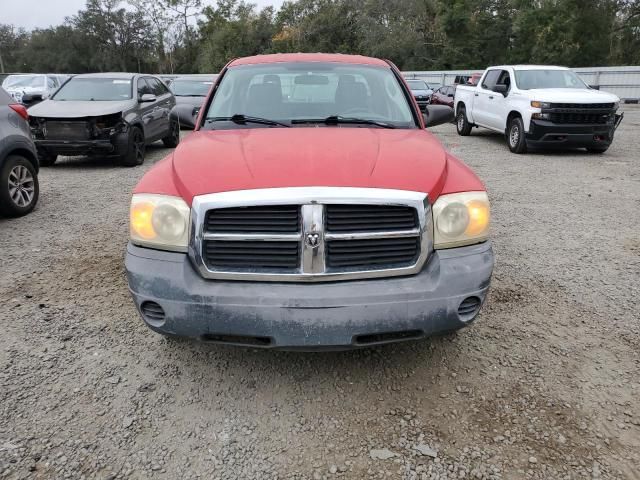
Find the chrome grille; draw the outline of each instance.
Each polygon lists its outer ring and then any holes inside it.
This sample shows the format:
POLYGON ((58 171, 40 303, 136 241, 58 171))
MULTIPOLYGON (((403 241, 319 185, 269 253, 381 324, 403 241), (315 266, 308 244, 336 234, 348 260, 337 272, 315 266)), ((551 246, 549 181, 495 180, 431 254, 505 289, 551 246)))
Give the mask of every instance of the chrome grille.
POLYGON ((418 221, 416 209, 408 206, 368 205, 335 205, 331 204, 326 206, 326 230, 331 232, 352 231, 390 231, 406 229, 418 228, 418 221))
POLYGON ((205 222, 205 231, 212 232, 242 233, 251 232, 278 232, 283 233, 298 232, 300 227, 300 205, 275 205, 273 206, 263 206, 228 208, 209 210, 205 222))
POLYGON ((189 255, 204 278, 261 281, 330 281, 414 274, 420 270, 432 248, 432 230, 430 206, 425 193, 394 190, 361 188, 303 187, 229 192, 195 197, 192 206, 192 222, 189 255))
POLYGON ((295 271, 299 263, 299 242, 243 241, 204 241, 203 257, 207 265, 211 268, 227 267, 236 268, 255 268, 278 269, 295 271))
POLYGON ((419 253, 419 239, 415 237, 405 237, 403 238, 352 240, 336 240, 327 242, 326 264, 330 268, 360 267, 364 268, 383 265, 393 265, 397 266, 404 265, 410 265, 414 263, 419 253))

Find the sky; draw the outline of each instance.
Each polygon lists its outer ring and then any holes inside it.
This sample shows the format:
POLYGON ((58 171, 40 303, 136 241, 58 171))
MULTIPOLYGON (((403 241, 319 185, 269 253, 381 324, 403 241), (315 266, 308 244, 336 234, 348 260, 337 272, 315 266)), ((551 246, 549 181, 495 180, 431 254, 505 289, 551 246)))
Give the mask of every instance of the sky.
MULTIPOLYGON (((66 16, 70 16, 74 14, 85 6, 86 0, 0 0, 0 23, 10 24, 30 30, 36 28, 44 28, 61 24, 64 20, 66 16)), ((246 3, 253 3, 261 7, 272 5, 276 7, 280 7, 284 0, 251 0, 246 3)), ((215 0, 204 0, 203 3, 208 4, 215 4, 215 0)))

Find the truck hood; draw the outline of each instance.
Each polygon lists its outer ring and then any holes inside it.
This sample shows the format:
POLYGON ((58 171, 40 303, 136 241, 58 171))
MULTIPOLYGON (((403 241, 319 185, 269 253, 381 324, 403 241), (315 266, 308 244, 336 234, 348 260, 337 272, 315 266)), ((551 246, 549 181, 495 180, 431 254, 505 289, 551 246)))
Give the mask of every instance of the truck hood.
POLYGON ((414 96, 426 96, 431 94, 434 92, 431 90, 426 90, 422 89, 420 90, 412 90, 413 97, 414 96))
POLYGON ((29 108, 29 115, 34 117, 49 118, 74 118, 91 117, 107 115, 118 113, 132 108, 133 100, 119 101, 65 101, 47 100, 29 108))
POLYGON ((581 103, 585 104, 592 103, 614 103, 620 101, 616 95, 606 92, 590 89, 556 88, 558 89, 535 89, 523 91, 531 100, 535 100, 543 102, 566 103, 581 103))
POLYGON ((447 154, 436 138, 426 130, 414 129, 348 128, 324 127, 264 128, 209 131, 196 131, 180 144, 174 153, 172 163, 175 186, 182 197, 191 202, 194 196, 227 191, 268 188, 318 186, 388 188, 439 194, 446 178, 447 154))

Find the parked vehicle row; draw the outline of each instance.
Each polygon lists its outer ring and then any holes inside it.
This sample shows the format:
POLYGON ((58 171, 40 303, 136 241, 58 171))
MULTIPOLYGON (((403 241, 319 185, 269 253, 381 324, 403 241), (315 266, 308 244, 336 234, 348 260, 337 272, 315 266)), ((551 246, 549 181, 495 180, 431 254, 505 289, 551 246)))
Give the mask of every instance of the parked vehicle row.
POLYGON ((524 153, 531 147, 584 148, 593 153, 604 153, 612 143, 615 131, 624 116, 617 113, 620 100, 616 95, 590 88, 570 69, 563 67, 525 65, 507 66, 488 67, 477 86, 458 85, 455 94, 456 125, 458 133, 463 136, 469 135, 474 127, 483 127, 505 135, 509 149, 515 153, 524 153))
POLYGON ((13 99, 16 103, 20 103, 29 106, 47 99, 69 78, 69 75, 55 74, 12 74, 5 77, 2 82, 2 87, 13 99))

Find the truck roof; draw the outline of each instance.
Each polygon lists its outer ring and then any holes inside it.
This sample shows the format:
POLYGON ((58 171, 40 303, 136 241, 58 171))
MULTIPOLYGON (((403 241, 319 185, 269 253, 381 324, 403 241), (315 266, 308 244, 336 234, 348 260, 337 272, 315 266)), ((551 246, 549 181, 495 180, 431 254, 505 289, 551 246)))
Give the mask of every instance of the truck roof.
POLYGON ((316 53, 289 53, 285 54, 275 54, 259 55, 241 58, 233 60, 229 66, 275 63, 294 62, 320 62, 339 63, 383 66, 388 67, 388 64, 383 60, 375 58, 357 55, 336 54, 316 53))
POLYGON ((487 68, 493 69, 498 68, 502 69, 507 68, 512 68, 515 70, 568 70, 568 67, 549 65, 526 65, 521 64, 517 65, 508 65, 492 66, 487 68))

